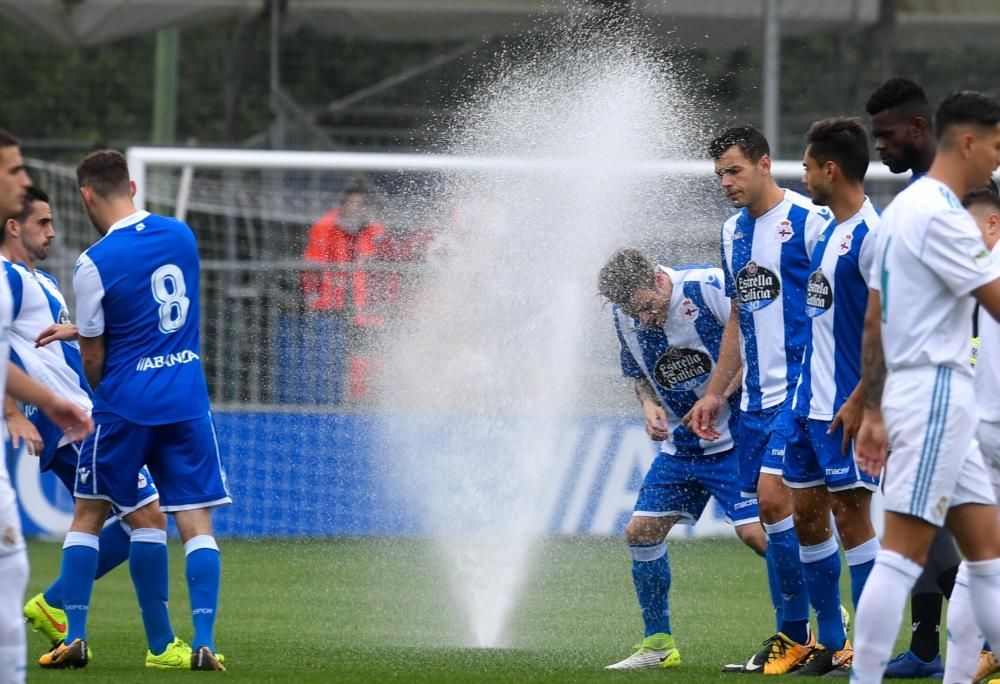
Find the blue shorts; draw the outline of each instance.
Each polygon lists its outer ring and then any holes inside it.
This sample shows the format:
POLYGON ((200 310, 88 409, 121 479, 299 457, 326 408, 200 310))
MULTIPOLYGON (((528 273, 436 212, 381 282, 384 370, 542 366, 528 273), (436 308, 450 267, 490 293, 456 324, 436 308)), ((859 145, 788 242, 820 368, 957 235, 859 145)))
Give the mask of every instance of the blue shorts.
POLYGON ((878 485, 878 479, 863 472, 854 461, 852 444, 846 456, 842 452, 843 426, 839 427, 833 434, 826 434, 831 422, 795 416, 790 420, 786 434, 787 439, 783 475, 785 483, 791 488, 806 488, 825 485, 831 493, 860 487, 875 491, 878 485))
POLYGON ((735 477, 737 469, 735 449, 717 454, 687 458, 661 453, 655 458, 645 478, 637 499, 633 516, 663 517, 678 516, 681 524, 695 524, 705 509, 710 497, 714 497, 725 513, 727 521, 736 526, 759 521, 757 498, 741 496, 735 477))
MULTIPOLYGON (((50 469, 66 487, 68 491, 73 492, 76 478, 80 449, 74 444, 66 444, 56 450, 50 469)), ((137 476, 137 503, 128 510, 113 504, 113 514, 120 517, 124 517, 136 510, 158 499, 159 495, 155 485, 147 469, 143 466, 137 476)))
POLYGON ((138 499, 134 481, 145 465, 155 480, 159 492, 161 509, 167 512, 224 505, 231 502, 211 415, 207 414, 203 418, 164 425, 149 426, 135 424, 124 420, 97 423, 94 433, 83 443, 76 475, 74 493, 76 497, 107 500, 124 510, 134 507, 138 499))
POLYGON ((764 473, 782 476, 787 424, 791 414, 791 402, 785 402, 776 406, 754 412, 745 411, 740 413, 736 439, 736 450, 739 456, 739 476, 741 492, 746 496, 756 496, 759 474, 764 473))

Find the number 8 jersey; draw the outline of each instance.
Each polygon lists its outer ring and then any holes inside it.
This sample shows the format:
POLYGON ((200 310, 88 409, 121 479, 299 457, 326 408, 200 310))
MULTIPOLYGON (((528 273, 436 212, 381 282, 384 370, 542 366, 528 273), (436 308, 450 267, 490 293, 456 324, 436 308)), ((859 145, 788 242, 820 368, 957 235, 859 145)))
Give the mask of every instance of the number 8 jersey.
POLYGON ((118 418, 142 425, 162 425, 204 417, 209 409, 207 387, 200 359, 199 257, 193 232, 184 222, 139 211, 112 225, 105 236, 79 256, 73 275, 80 337, 104 337, 106 354, 102 378, 95 390, 94 418, 98 421, 118 418))

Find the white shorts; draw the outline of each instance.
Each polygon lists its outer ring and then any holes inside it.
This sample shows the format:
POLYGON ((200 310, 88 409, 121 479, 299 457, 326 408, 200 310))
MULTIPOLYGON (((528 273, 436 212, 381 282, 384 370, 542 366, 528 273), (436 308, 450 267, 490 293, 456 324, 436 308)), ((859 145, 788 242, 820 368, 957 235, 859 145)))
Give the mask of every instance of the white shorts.
POLYGON ((982 421, 978 424, 977 436, 984 462, 989 472, 995 498, 1000 502, 1000 422, 992 422, 982 421))
POLYGON ((898 370, 889 374, 882 401, 882 409, 887 429, 891 453, 887 463, 884 480, 885 510, 921 518, 941 527, 950 508, 970 503, 995 504, 993 489, 975 435, 977 424, 973 379, 948 367, 923 367, 898 370))
MULTIPOLYGON (((0 459, 0 557, 26 549, 22 533, 19 513, 15 494, 8 475, 4 462, 0 459)), ((0 454, 4 453, 0 449, 0 454)))

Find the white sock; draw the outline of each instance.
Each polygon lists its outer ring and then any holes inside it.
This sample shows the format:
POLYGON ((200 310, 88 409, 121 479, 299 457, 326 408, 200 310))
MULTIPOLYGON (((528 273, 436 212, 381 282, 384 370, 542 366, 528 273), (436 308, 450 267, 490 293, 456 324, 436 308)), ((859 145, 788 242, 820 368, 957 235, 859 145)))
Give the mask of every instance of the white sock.
POLYGON ((969 583, 968 567, 966 562, 961 562, 948 605, 947 618, 948 632, 944 682, 971 682, 978 664, 978 657, 983 645, 983 636, 976 623, 969 583))
POLYGON ((23 549, 0 557, 0 577, 4 578, 0 588, 0 682, 19 684, 25 682, 27 653, 25 625, 21 613, 29 574, 27 554, 23 549))
MULTIPOLYGON (((1000 615, 996 613, 996 608, 1000 603, 1000 558, 983 561, 964 561, 962 565, 967 566, 968 580, 968 589, 976 624, 980 632, 996 651, 996 644, 1000 644, 1000 615)), ((982 636, 976 647, 978 652, 982 645, 982 636)))
POLYGON ((898 553, 882 549, 878 553, 875 564, 866 582, 856 613, 852 684, 881 684, 902 620, 903 613, 911 590, 921 573, 921 566, 898 553))

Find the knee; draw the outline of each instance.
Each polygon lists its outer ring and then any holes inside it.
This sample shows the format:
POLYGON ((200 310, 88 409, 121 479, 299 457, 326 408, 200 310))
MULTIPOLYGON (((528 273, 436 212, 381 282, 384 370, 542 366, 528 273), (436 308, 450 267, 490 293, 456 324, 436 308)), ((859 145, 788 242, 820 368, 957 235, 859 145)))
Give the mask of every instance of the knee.
POLYGON ((165 513, 154 503, 143 507, 135 511, 126 517, 126 522, 134 529, 158 529, 165 530, 167 526, 167 521, 165 513))
POLYGON ((758 522, 736 526, 735 530, 738 537, 744 544, 759 554, 763 555, 767 550, 767 538, 762 526, 758 522))
POLYGON ((671 522, 641 516, 631 517, 625 528, 625 537, 628 545, 655 544, 663 541, 672 526, 671 522))

